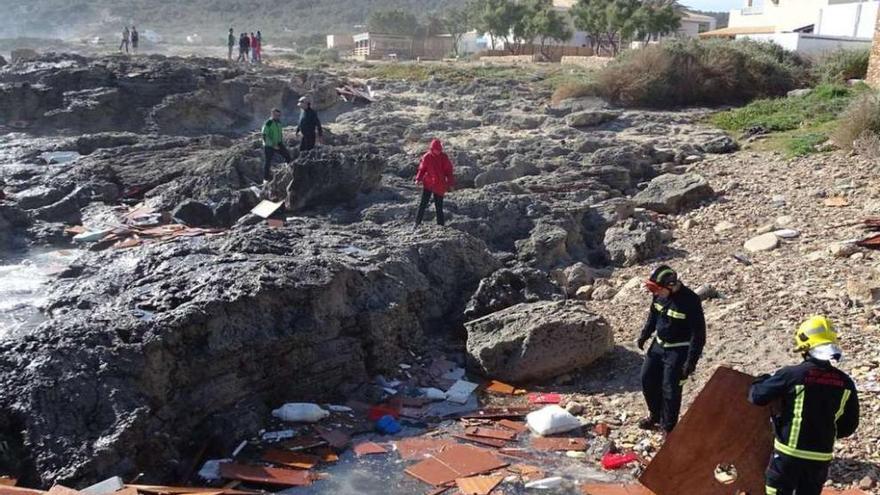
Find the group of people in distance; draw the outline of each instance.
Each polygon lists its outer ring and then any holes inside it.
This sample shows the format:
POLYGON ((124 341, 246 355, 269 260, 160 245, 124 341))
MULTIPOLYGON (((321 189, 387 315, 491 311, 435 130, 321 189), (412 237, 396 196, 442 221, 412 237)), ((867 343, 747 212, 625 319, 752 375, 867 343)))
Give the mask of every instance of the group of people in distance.
POLYGON ((123 27, 121 43, 119 47, 119 52, 124 50, 127 54, 131 48, 132 53, 137 53, 139 42, 139 34, 136 27, 132 26, 130 31, 128 25, 123 27))
MULTIPOLYGON (((251 32, 250 34, 243 32, 238 36, 238 56, 237 61, 247 63, 262 63, 262 36, 260 30, 255 33, 251 32)), ((233 53, 236 42, 233 28, 230 28, 228 35, 228 60, 232 60, 233 53)))

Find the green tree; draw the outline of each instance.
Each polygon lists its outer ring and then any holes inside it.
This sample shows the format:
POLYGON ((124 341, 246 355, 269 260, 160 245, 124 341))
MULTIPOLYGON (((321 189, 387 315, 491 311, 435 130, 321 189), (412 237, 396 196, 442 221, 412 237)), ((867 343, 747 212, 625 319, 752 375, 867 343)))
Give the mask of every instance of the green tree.
POLYGON ((414 36, 419 30, 419 24, 418 20, 414 14, 398 9, 390 10, 375 10, 370 13, 367 20, 367 27, 370 32, 410 36, 414 36))
POLYGON ((656 40, 660 37, 677 31, 680 27, 682 14, 681 8, 675 0, 644 0, 641 6, 636 13, 636 16, 640 37, 646 41, 656 40))
POLYGON ((498 40, 505 40, 513 33, 514 27, 520 18, 521 9, 516 3, 511 0, 477 0, 474 5, 473 12, 474 27, 482 34, 488 34, 490 38, 493 50, 498 40))
POLYGON ((459 55, 459 46, 464 34, 471 30, 474 24, 468 8, 451 8, 446 13, 443 19, 443 23, 447 32, 451 35, 453 43, 453 53, 457 58, 459 55))
POLYGON ((547 44, 552 41, 563 42, 569 39, 572 35, 565 18, 553 8, 552 0, 524 0, 518 4, 519 8, 513 30, 514 39, 521 45, 525 43, 539 43, 541 54, 547 55, 546 50, 547 44))
POLYGON ((579 30, 584 31, 589 36, 591 48, 596 55, 601 54, 608 27, 608 18, 607 13, 611 0, 578 0, 571 12, 575 26, 579 30))

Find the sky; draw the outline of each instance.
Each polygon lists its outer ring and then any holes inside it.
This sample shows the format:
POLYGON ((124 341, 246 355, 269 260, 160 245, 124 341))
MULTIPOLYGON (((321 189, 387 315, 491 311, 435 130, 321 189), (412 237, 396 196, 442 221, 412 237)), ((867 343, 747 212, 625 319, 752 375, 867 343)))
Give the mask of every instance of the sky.
POLYGON ((744 0, 680 0, 680 3, 694 9, 706 11, 728 11, 732 9, 740 8, 744 5, 744 0))

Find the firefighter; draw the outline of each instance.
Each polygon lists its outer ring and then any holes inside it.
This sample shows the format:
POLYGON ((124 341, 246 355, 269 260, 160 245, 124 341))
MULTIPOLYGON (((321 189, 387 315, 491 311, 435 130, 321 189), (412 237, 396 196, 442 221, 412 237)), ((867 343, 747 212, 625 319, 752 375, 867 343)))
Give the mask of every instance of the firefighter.
POLYGON ((795 351, 803 354, 803 363, 782 368, 773 375, 764 375, 756 379, 750 388, 749 401, 760 406, 777 403, 772 420, 775 434, 774 451, 766 472, 766 495, 820 495, 827 477, 835 440, 853 435, 859 423, 859 401, 853 380, 844 372, 835 367, 831 361, 840 361, 842 353, 836 332, 831 322, 825 316, 813 316, 804 322, 795 332, 795 351))
POLYGON ((705 321, 700 297, 679 281, 677 273, 670 266, 662 265, 652 273, 645 286, 653 296, 647 321, 637 342, 641 351, 651 337, 655 336, 647 351, 641 374, 643 392, 650 414, 638 423, 641 429, 655 429, 659 426, 667 433, 672 431, 678 422, 681 403, 683 385, 687 378, 694 373, 705 343, 705 321))

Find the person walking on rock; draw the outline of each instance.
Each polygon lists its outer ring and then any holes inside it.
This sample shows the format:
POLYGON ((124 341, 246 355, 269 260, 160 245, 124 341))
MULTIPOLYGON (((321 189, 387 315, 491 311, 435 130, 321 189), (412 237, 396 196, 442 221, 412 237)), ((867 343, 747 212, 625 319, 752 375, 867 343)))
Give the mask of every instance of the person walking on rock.
POLYGON ((438 139, 432 139, 429 151, 422 156, 414 182, 423 184, 423 191, 417 212, 415 225, 416 229, 421 223, 429 201, 433 195, 436 213, 436 221, 438 225, 444 225, 445 221, 443 209, 443 200, 446 192, 452 189, 454 185, 453 165, 447 154, 443 152, 442 142, 438 139))
POLYGON ((262 36, 260 31, 258 30, 256 34, 256 59, 257 63, 262 63, 262 36))
POLYGON ((228 44, 228 58, 227 56, 228 62, 232 60, 234 45, 235 47, 235 38, 233 28, 230 28, 229 30, 227 42, 228 44))
POLYGON ((290 163, 292 159, 290 154, 283 142, 282 126, 280 121, 281 117, 281 112, 278 108, 271 110, 271 116, 264 124, 261 130, 264 153, 264 182, 271 180, 271 164, 274 156, 277 152, 284 158, 286 163, 290 163))
POLYGON ((835 367, 831 362, 840 360, 842 351, 838 344, 838 336, 831 322, 825 316, 813 316, 804 322, 795 332, 795 352, 802 353, 803 360, 800 364, 782 368, 772 375, 763 375, 755 380, 750 388, 748 400, 754 404, 761 406, 777 403, 772 420, 775 434, 774 451, 765 474, 767 495, 820 495, 826 481, 836 439, 848 437, 856 431, 859 423, 859 400, 853 380, 844 372, 835 367))
POLYGON ((662 428, 667 433, 672 431, 678 422, 681 404, 683 385, 686 379, 693 374, 705 344, 706 333, 704 313, 699 296, 679 281, 677 273, 669 266, 661 265, 652 274, 645 286, 653 296, 648 318, 637 341, 638 349, 643 350, 646 343, 654 336, 653 340, 647 351, 641 374, 643 392, 650 414, 639 422, 639 428, 646 429, 662 428))
POLYGON ((137 54, 138 50, 139 38, 139 34, 136 28, 136 26, 132 26, 130 34, 130 38, 132 50, 133 53, 137 54))
POLYGON ((301 110, 300 119, 296 130, 296 134, 302 134, 302 138, 300 144, 300 151, 308 151, 315 147, 316 142, 323 142, 323 128, 317 113, 311 106, 311 100, 306 96, 299 98, 298 105, 301 110))
POLYGON ((119 49, 121 52, 124 48, 125 53, 129 53, 130 32, 128 26, 125 26, 122 32, 122 38, 121 43, 119 49))
POLYGON ((239 55, 237 61, 248 63, 248 55, 249 47, 247 35, 245 33, 241 33, 239 39, 239 55))

